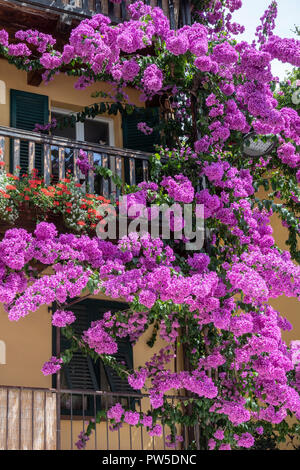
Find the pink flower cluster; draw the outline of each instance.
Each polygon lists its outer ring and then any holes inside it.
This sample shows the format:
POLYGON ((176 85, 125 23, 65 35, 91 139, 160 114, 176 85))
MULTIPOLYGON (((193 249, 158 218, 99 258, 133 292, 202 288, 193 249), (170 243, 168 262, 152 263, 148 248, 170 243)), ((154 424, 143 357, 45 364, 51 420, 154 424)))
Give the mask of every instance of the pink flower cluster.
POLYGON ((194 200, 194 189, 189 179, 180 173, 173 178, 171 177, 163 177, 161 184, 166 190, 169 196, 177 202, 190 203, 194 200))
POLYGON ((54 374, 59 370, 61 369, 61 364, 63 363, 62 359, 52 356, 50 360, 44 363, 43 367, 42 368, 42 372, 45 376, 48 375, 54 374))
POLYGON ((92 169, 93 171, 93 165, 91 165, 88 157, 87 153, 80 149, 78 158, 76 162, 76 164, 83 175, 87 176, 92 169))
POLYGON ((52 325, 58 327, 64 327, 73 323, 76 319, 75 315, 72 311, 60 310, 56 310, 52 317, 52 325))
POLYGON ((137 126, 138 130, 142 132, 143 134, 147 135, 151 135, 153 131, 153 128, 149 127, 145 122, 139 122, 137 126))

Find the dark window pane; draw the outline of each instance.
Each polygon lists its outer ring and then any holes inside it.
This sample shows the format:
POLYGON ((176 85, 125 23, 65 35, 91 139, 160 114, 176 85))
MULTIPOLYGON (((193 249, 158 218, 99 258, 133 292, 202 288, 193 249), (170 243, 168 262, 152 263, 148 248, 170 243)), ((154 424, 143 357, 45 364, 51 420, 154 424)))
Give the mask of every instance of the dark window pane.
MULTIPOLYGON (((74 140, 76 140, 76 129, 75 125, 74 127, 69 126, 61 129, 60 128, 56 128, 51 130, 52 135, 67 138, 74 140)), ((61 113, 53 112, 51 114, 51 118, 55 118, 58 121, 67 116, 67 115, 61 113)))
POLYGON ((108 123, 97 121, 87 120, 84 124, 84 129, 85 141, 87 142, 94 143, 102 145, 109 145, 109 127, 108 123))
MULTIPOLYGON (((51 149, 52 171, 52 181, 57 183, 59 172, 59 158, 58 147, 53 146, 51 149)), ((60 129, 56 128, 51 131, 53 136, 56 136, 76 140, 76 127, 65 127, 67 128, 60 129)), ((73 150, 69 148, 65 148, 65 171, 70 170, 73 175, 74 164, 73 166, 73 150)), ((66 115, 55 112, 51 112, 51 117, 58 120, 64 117, 66 115)))

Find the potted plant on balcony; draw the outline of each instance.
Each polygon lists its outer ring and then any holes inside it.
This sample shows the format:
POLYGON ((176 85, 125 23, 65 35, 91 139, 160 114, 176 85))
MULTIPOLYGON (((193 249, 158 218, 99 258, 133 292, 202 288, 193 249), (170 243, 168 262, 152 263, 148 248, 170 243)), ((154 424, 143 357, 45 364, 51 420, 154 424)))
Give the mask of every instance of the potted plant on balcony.
POLYGON ((37 170, 33 171, 32 176, 24 175, 20 177, 5 172, 3 164, 0 175, 0 232, 2 236, 9 228, 25 228, 28 232, 33 232, 38 221, 46 221, 54 223, 59 232, 84 233, 94 233, 97 224, 102 218, 98 211, 99 206, 104 206, 112 202, 102 196, 86 193, 83 191, 81 183, 75 182, 74 178, 70 176, 59 182, 49 186, 45 186, 42 179, 38 177, 37 170))

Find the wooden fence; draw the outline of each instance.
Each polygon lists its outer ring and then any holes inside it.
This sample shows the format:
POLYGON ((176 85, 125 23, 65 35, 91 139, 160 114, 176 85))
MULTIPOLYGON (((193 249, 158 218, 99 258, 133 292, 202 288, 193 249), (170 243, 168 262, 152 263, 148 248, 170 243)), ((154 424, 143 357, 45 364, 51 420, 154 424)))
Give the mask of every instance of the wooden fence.
POLYGON ((56 420, 56 393, 49 390, 37 389, 31 389, 19 387, 0 387, 0 450, 56 450, 57 429, 56 420))

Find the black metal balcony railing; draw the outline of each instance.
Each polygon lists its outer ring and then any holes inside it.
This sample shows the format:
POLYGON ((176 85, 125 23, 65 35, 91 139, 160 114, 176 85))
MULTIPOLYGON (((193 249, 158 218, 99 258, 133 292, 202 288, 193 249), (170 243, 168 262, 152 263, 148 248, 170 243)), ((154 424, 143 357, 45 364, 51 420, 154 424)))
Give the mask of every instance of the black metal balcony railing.
MULTIPOLYGON (((89 158, 90 164, 97 164, 108 169, 132 186, 137 183, 137 179, 146 180, 148 173, 148 162, 149 154, 143 152, 77 141, 60 137, 53 137, 30 131, 1 126, 0 127, 0 160, 9 161, 7 157, 10 153, 10 170, 18 175, 20 164, 24 170, 30 174, 34 168, 39 167, 46 185, 50 185, 52 181, 63 180, 66 176, 66 171, 70 170, 76 181, 87 180, 89 193, 94 192, 95 175, 91 170, 86 179, 80 172, 76 163, 80 149, 84 150, 89 158), (24 151, 26 156, 27 168, 24 168, 24 151), (37 162, 37 148, 38 146, 39 162, 37 162)), ((118 190, 110 177, 102 180, 100 192, 103 196, 108 198, 112 194, 118 194, 118 190)))
MULTIPOLYGON (((45 9, 46 8, 54 12, 61 13, 65 13, 69 15, 80 17, 89 17, 97 13, 101 13, 109 16, 114 24, 128 20, 128 14, 126 6, 136 0, 123 0, 119 5, 109 0, 22 0, 22 5, 26 4, 45 9)), ((190 5, 190 0, 146 0, 143 2, 154 7, 161 7, 170 20, 171 28, 174 29, 185 24, 190 24, 191 20, 190 5)))
MULTIPOLYGON (((0 386, 0 450, 69 450, 76 449, 75 444, 81 431, 86 432, 88 419, 96 419, 96 410, 103 409, 107 409, 118 402, 125 408, 134 410, 138 412, 146 412, 149 408, 149 399, 147 395, 84 390, 50 389, 15 386, 0 386), (87 398, 94 404, 92 415, 85 412, 87 398), (69 404, 69 415, 61 415, 61 406, 65 406, 66 398, 69 404), (80 412, 76 404, 81 403, 80 412)), ((109 422, 103 418, 96 426, 87 444, 87 449, 94 450, 166 450, 166 438, 170 431, 168 427, 164 425, 161 437, 150 436, 145 429, 125 424, 117 430, 111 430, 109 422)), ((190 448, 200 450, 199 425, 189 426, 185 425, 177 428, 177 433, 182 436, 182 442, 177 443, 177 450, 186 450, 190 448)), ((180 403, 184 410, 184 401, 188 397, 170 396, 166 398, 170 406, 174 406, 180 403)))

